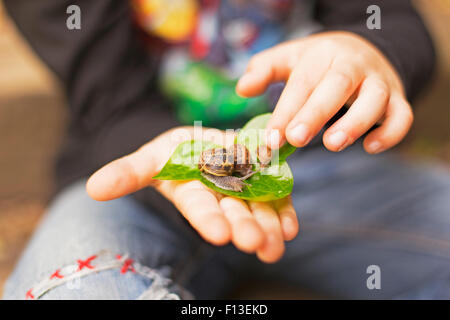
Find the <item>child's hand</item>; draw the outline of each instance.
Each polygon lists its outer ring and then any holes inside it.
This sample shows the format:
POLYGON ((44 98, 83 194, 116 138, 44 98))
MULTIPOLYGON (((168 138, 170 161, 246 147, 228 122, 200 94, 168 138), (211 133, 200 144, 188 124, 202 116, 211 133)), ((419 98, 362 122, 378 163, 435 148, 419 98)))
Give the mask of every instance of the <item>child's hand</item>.
POLYGON ((347 101, 352 102, 351 106, 344 116, 333 124, 324 134, 323 139, 324 144, 330 151, 340 151, 347 147, 377 123, 382 125, 367 135, 364 141, 364 149, 370 153, 377 153, 392 147, 402 140, 407 133, 413 121, 413 113, 404 93, 401 81, 397 73, 381 52, 369 42, 355 34, 344 32, 328 32, 281 44, 256 55, 251 59, 247 71, 238 82, 236 90, 240 95, 249 97, 262 94, 271 82, 286 81, 286 86, 277 104, 272 117, 268 125, 268 129, 275 129, 268 138, 268 144, 277 149, 285 140, 297 147, 305 146, 347 101))
MULTIPOLYGON (((199 181, 184 181, 156 180, 152 179, 162 168, 180 142, 192 139, 195 135, 193 127, 183 127, 167 131, 143 146, 136 152, 111 162, 92 175, 87 183, 87 192, 93 199, 102 201, 111 200, 131 193, 151 185, 176 206, 181 213, 206 241, 219 245, 226 244, 231 240, 238 249, 248 253, 255 252, 260 260, 266 262, 275 262, 282 257, 285 247, 284 242, 292 239, 298 234, 298 223, 295 210, 292 205, 290 197, 270 202, 260 202, 246 201, 223 195, 208 188, 199 181)), ((234 141, 233 137, 227 139, 224 132, 218 130, 213 134, 207 136, 216 143, 224 145, 226 141, 234 141)))

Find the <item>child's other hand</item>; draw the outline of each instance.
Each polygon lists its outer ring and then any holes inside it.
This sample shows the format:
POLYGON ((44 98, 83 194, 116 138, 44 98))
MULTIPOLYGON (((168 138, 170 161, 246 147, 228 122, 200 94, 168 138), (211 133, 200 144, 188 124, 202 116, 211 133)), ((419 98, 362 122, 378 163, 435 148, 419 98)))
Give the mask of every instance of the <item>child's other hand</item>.
POLYGON ((352 143, 378 122, 381 126, 369 133, 364 141, 364 149, 370 153, 379 153, 399 143, 407 133, 413 121, 413 114, 404 92, 400 78, 392 66, 381 52, 369 42, 355 34, 347 32, 327 32, 302 39, 284 43, 255 55, 251 60, 246 72, 239 81, 236 88, 238 94, 249 97, 262 94, 271 82, 286 81, 286 86, 277 104, 267 128, 279 130, 268 137, 268 144, 277 149, 285 140, 297 147, 305 146, 337 112, 347 102, 352 103, 348 112, 324 132, 323 143, 330 151, 341 151, 352 143))

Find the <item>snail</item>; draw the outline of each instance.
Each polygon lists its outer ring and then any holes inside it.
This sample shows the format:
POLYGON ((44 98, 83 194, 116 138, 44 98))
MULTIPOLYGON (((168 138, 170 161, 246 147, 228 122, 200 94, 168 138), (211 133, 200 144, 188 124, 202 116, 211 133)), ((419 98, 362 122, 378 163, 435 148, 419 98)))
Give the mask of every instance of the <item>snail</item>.
MULTIPOLYGON (((235 144, 227 148, 219 148, 209 149, 202 152, 198 165, 199 170, 202 172, 202 176, 220 188, 237 192, 242 192, 243 188, 250 185, 244 181, 249 178, 260 170, 254 172, 249 150, 243 145, 239 144, 235 144)), ((261 163, 261 167, 266 167, 270 162, 270 149, 266 147, 263 149, 259 146, 257 154, 261 163)))

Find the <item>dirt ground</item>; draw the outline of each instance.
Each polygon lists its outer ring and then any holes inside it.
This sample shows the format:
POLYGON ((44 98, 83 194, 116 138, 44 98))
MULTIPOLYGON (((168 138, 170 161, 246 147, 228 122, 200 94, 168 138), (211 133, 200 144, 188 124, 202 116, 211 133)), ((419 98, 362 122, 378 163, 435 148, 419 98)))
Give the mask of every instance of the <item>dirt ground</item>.
MULTIPOLYGON (((0 2, 0 297, 3 283, 32 233, 44 209, 52 188, 52 163, 67 121, 67 117, 64 98, 54 78, 39 61, 23 41, 6 16, 0 2)), ((428 160, 438 160, 450 165, 450 38, 448 34, 450 27, 450 0, 422 0, 416 1, 431 30, 439 50, 439 62, 438 73, 428 92, 416 104, 416 120, 413 128, 406 141, 397 149, 408 156, 428 160)), ((258 289, 241 292, 238 297, 260 297, 258 289)), ((280 290, 280 298, 286 297, 286 291, 280 290)))

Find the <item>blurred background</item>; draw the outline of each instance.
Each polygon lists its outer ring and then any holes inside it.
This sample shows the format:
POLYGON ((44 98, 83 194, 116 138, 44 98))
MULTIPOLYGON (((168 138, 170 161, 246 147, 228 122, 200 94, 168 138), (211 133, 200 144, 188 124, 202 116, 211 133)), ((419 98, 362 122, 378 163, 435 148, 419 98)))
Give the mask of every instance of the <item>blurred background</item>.
MULTIPOLYGON (((0 297, 4 282, 14 265, 44 210, 53 188, 52 170, 53 160, 61 140, 67 118, 65 101, 57 82, 26 44, 6 15, 0 0, 0 297)), ((415 0, 416 5, 424 18, 433 36, 438 52, 438 64, 435 78, 425 94, 415 103, 416 121, 408 137, 397 149, 402 154, 417 161, 438 161, 450 167, 450 0, 415 0)), ((243 297, 261 298, 261 292, 256 286, 243 293, 243 297)), ((278 297, 289 296, 289 290, 279 290, 278 297)))

